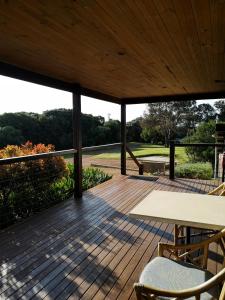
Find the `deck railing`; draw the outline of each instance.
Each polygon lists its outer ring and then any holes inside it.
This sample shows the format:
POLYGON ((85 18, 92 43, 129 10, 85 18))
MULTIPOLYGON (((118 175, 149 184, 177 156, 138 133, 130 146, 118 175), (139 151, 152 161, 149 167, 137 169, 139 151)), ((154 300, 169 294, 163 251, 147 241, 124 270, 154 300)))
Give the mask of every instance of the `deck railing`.
POLYGON ((28 161, 30 161, 47 158, 58 156, 63 156, 73 154, 77 152, 75 149, 70 149, 68 150, 56 151, 52 152, 36 154, 32 155, 21 156, 17 157, 12 157, 8 158, 0 159, 0 165, 2 165, 16 163, 28 161))
POLYGON ((99 145, 97 146, 83 147, 82 150, 83 153, 88 152, 102 150, 118 146, 121 146, 121 143, 113 143, 111 144, 99 145))
MULTIPOLYGON (((65 156, 77 153, 77 150, 75 149, 68 149, 70 150, 52 151, 54 152, 43 153, 31 155, 22 156, 16 157, 12 157, 8 158, 0 159, 0 165, 2 165, 16 163, 28 161, 41 159, 53 157, 58 156, 65 156)), ((94 146, 87 147, 83 147, 82 150, 83 153, 95 151, 110 148, 121 145, 121 143, 112 143, 114 144, 109 144, 94 146)))
MULTIPOLYGON (((225 144, 219 143, 177 143, 173 141, 170 141, 170 165, 169 170, 170 170, 169 174, 169 178, 173 180, 174 178, 175 180, 175 151, 176 147, 202 147, 200 148, 209 147, 215 147, 213 148, 222 147, 223 149, 225 148, 225 144)), ((224 182, 224 175, 223 173, 223 179, 222 179, 224 182)))

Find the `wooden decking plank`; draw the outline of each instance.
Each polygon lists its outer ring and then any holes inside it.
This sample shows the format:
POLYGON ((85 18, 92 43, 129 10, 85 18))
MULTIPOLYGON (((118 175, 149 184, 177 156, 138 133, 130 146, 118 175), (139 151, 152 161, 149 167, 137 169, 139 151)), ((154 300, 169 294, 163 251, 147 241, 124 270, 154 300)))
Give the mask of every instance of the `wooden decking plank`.
MULTIPOLYGON (((130 207, 133 207, 134 203, 132 203, 132 204, 129 208, 129 205, 126 209, 126 211, 128 211, 132 208, 130 207)), ((133 196, 135 196, 134 192, 132 195, 133 196)), ((133 222, 135 226, 135 224, 137 222, 133 222)), ((54 290, 53 292, 55 292, 54 290)), ((126 212, 125 211, 125 213, 126 213, 126 212)), ((73 280, 74 280, 74 279, 73 278, 73 280)))
MULTIPOLYGON (((99 246, 94 243, 92 246, 88 245, 85 248, 85 244, 82 249, 81 247, 76 253, 72 253, 69 255, 65 255, 61 259, 61 263, 57 267, 57 268, 52 271, 48 277, 42 276, 42 279, 38 277, 38 281, 40 285, 40 290, 35 288, 28 291, 25 296, 29 298, 34 296, 43 298, 51 292, 56 293, 56 291, 59 287, 60 283, 65 280, 74 269, 78 269, 81 273, 80 268, 85 261, 91 263, 89 258, 90 254, 93 255, 98 254, 99 246)), ((96 240, 96 243, 100 243, 104 241, 102 233, 98 240, 96 240)), ((124 225, 128 227, 125 229, 129 229, 128 223, 124 225)), ((121 238, 123 237, 121 234, 121 238)), ((66 279, 67 285, 68 283, 66 279)))
MULTIPOLYGON (((31 258, 29 255, 28 259, 30 260, 31 258)), ((94 214, 93 220, 96 216, 94 214)), ((16 265, 16 266, 18 270, 18 265, 16 265)), ((108 210, 112 211, 111 208, 108 210)), ((105 209, 104 212, 106 213, 105 209)), ((36 253, 33 254, 36 255, 36 253)), ((91 220, 90 218, 89 221, 91 220)), ((38 250, 40 250, 39 248, 38 250)), ((76 224, 75 225, 76 227, 76 224)), ((78 225, 79 225, 79 224, 78 223, 78 225)), ((77 233, 78 233, 78 232, 77 231, 77 233)), ((47 246, 48 246, 48 245, 47 244, 47 246)))
MULTIPOLYGON (((71 220, 75 220, 80 217, 77 211, 72 209, 74 205, 77 204, 70 200, 63 203, 61 203, 52 208, 50 208, 43 212, 44 213, 37 214, 21 223, 16 224, 10 227, 4 231, 0 232, 2 239, 3 244, 0 250, 1 258, 5 248, 9 257, 9 247, 3 237, 6 233, 7 239, 9 241, 9 235, 11 235, 16 236, 17 240, 14 241, 14 245, 18 240, 18 243, 23 245, 24 240, 28 239, 30 241, 34 242, 32 233, 37 231, 40 236, 39 240, 41 240, 43 235, 49 234, 53 228, 54 230, 53 234, 57 228, 63 229, 64 223, 68 226, 68 216, 72 216, 71 220), (22 225, 25 229, 21 230, 20 229, 22 225), (38 217, 41 214, 42 218, 38 217), (66 209, 64 206, 66 203, 66 209), (49 215, 51 216, 49 221, 49 215), (35 222, 37 218, 38 222, 35 222), (54 222, 53 224, 50 222, 54 222), (44 231, 41 230, 44 229, 44 231), (50 231, 47 230, 50 229, 50 231), (22 237, 22 239, 19 238, 22 237)), ((105 197, 107 197, 107 194, 112 193, 112 190, 107 187, 109 186, 102 184, 100 185, 100 193, 91 188, 88 192, 84 193, 84 196, 82 200, 85 204, 87 197, 89 202, 88 204, 88 208, 85 207, 80 209, 87 212, 96 207, 98 201, 98 195, 105 197), (102 193, 103 187, 101 185, 104 185, 104 189, 102 193), (93 204, 91 201, 95 200, 93 204), (94 193, 91 192, 94 191, 94 193)), ((116 185, 117 189, 123 187, 124 181, 123 177, 116 185)), ((17 249, 23 252, 25 249, 21 247, 17 249)), ((11 247, 13 238, 11 236, 10 243, 11 247)))
MULTIPOLYGON (((110 224, 110 226, 113 226, 113 224, 110 224)), ((99 229, 101 229, 100 227, 99 229)), ((121 217, 121 216, 120 215, 120 217, 121 217)), ((126 217, 126 216, 125 215, 125 217, 126 217)), ((109 234, 109 233, 108 232, 108 234, 109 234)), ((83 249, 82 248, 82 250, 83 250, 83 249)), ((55 270, 54 269, 54 271, 55 271, 55 270)))
POLYGON ((95 279, 103 270, 107 271, 108 275, 113 276, 115 275, 111 271, 110 264, 112 263, 114 256, 115 258, 115 253, 120 253, 120 258, 122 255, 122 249, 131 246, 132 242, 135 242, 138 237, 140 232, 141 232, 140 228, 134 225, 131 225, 131 229, 125 235, 123 239, 114 239, 111 248, 106 250, 103 248, 99 255, 95 259, 99 266, 95 269, 93 265, 88 264, 87 269, 86 267, 80 276, 74 278, 77 280, 73 280, 69 286, 60 294, 55 299, 60 299, 64 298, 67 299, 72 293, 76 298, 76 294, 79 294, 79 300, 86 289, 95 279), (74 290, 74 285, 75 281, 77 285, 74 290))
MULTIPOLYGON (((145 241, 149 241, 147 243, 152 245, 153 241, 156 236, 160 236, 163 234, 164 230, 163 224, 157 223, 156 223, 150 231, 148 230, 144 231, 137 243, 128 249, 129 250, 125 252, 122 263, 123 264, 119 263, 114 266, 113 271, 116 275, 116 277, 112 280, 111 280, 110 284, 108 283, 107 274, 102 273, 100 279, 102 283, 101 289, 97 286, 99 285, 95 283, 87 290, 87 292, 81 297, 85 299, 85 297, 90 299, 94 298, 99 299, 104 299, 105 297, 111 289, 115 282, 120 286, 121 286, 121 284, 119 280, 121 274, 126 267, 128 267, 130 271, 131 270, 133 265, 135 262, 134 258, 137 253, 139 257, 143 250, 143 247, 146 247, 145 241)), ((96 282, 98 282, 99 278, 98 279, 97 277, 96 282)), ((113 298, 111 299, 115 299, 117 298, 113 298)))
MULTIPOLYGON (((99 211, 98 210, 102 208, 102 204, 99 209, 99 203, 97 203, 96 208, 97 206, 97 211, 95 207, 94 206, 94 210, 90 209, 91 213, 93 210, 93 214, 94 214, 99 211)), ((16 261, 17 257, 20 261, 22 257, 17 255, 15 260, 13 259, 11 259, 11 262, 16 263, 16 261)), ((47 236, 46 239, 42 239, 41 242, 43 244, 45 244, 47 240, 48 242, 49 236, 47 236)), ((83 218, 84 217, 80 216, 79 221, 82 222, 83 222, 83 218)), ((84 210, 80 211, 76 210, 76 213, 82 213, 83 211, 84 210)), ((26 252, 25 250, 22 254, 23 257, 26 253, 26 252)), ((61 231, 65 230, 63 229, 65 228, 61 227, 61 231)), ((40 246, 37 244, 35 244, 35 247, 40 246)), ((85 199, 85 201, 89 201, 89 199, 85 199)), ((70 222, 70 223, 68 221, 69 225, 73 224, 70 222)), ((85 212, 88 213, 89 213, 89 209, 88 211, 85 212)), ((2 271, 5 268, 1 268, 2 271)), ((70 230, 70 226, 68 226, 69 228, 70 230)), ((105 197, 104 193, 103 196, 105 197)), ((115 198, 114 201, 116 198, 115 196, 115 198)), ((30 248, 29 249, 31 252, 30 248)), ((75 221, 74 219, 73 221, 75 221)))
MULTIPOLYGON (((110 211, 112 212, 112 210, 110 206, 110 211)), ((88 224, 91 225, 91 222, 88 224)), ((114 197, 114 200, 115 200, 115 197, 114 197)), ((121 200, 119 199, 118 201, 121 200)), ((119 198, 121 198, 119 197, 119 198)))
MULTIPOLYGON (((115 196, 114 199, 115 201, 115 196)), ((42 272, 43 274, 43 271, 42 272)), ((28 284, 28 286, 29 286, 29 285, 28 284)))
MULTIPOLYGON (((134 251, 138 248, 142 242, 143 238, 147 235, 146 228, 151 231, 154 227, 154 223, 145 222, 145 228, 138 227, 136 232, 133 235, 134 241, 133 239, 134 245, 126 243, 121 249, 117 249, 116 253, 110 254, 112 258, 108 257, 102 261, 103 265, 107 265, 107 269, 103 268, 101 271, 89 276, 88 284, 84 281, 80 287, 78 288, 82 290, 83 295, 81 299, 90 298, 95 294, 95 290, 104 289, 102 290, 107 290, 114 281, 118 279, 118 275, 115 270, 116 270, 117 266, 121 266, 121 261, 125 263, 127 255, 131 250, 134 251), (137 232, 137 237, 136 235, 137 232)), ((68 299, 73 299, 73 294, 72 296, 68 299)))
MULTIPOLYGON (((82 265, 88 265, 89 263, 93 263, 94 260, 102 250, 102 248, 98 246, 100 245, 98 244, 104 243, 104 248, 108 248, 112 246, 112 241, 116 239, 111 236, 112 235, 110 234, 114 232, 109 232, 110 236, 109 237, 105 237, 98 241, 99 243, 92 249, 87 249, 88 251, 84 257, 82 253, 83 258, 81 262, 80 263, 73 266, 72 267, 68 264, 64 270, 63 273, 59 273, 50 283, 37 294, 37 296, 41 295, 41 298, 52 299, 54 295, 58 295, 68 284, 67 280, 64 280, 69 276, 71 280, 71 276, 75 273, 75 269, 77 269, 76 277, 77 276, 82 273, 83 267, 82 269, 82 265)), ((117 229, 114 226, 114 231, 116 230, 118 231, 118 237, 124 238, 123 237, 124 231, 128 231, 133 225, 128 223, 127 222, 126 218, 122 219, 118 223, 118 227, 117 229)), ((73 259, 72 264, 74 264, 75 260, 74 261, 73 259)))

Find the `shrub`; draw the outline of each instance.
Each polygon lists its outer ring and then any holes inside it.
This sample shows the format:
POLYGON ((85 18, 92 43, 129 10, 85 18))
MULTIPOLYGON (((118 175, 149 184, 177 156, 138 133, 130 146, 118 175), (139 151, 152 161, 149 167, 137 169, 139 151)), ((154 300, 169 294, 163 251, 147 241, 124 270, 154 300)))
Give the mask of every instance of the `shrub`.
POLYGON ((213 175, 213 172, 211 163, 207 162, 208 163, 189 163, 178 165, 175 169, 175 176, 185 178, 207 179, 211 179, 213 175))
MULTIPOLYGON (((209 122, 204 122, 200 123, 198 127, 194 130, 191 131, 189 136, 185 137, 183 140, 184 143, 215 143, 215 128, 216 124, 214 120, 210 120, 209 122)), ((192 162, 205 162, 209 161, 213 163, 214 161, 214 148, 212 147, 186 147, 185 149, 187 154, 189 158, 192 162)))
MULTIPOLYGON (((112 178, 112 176, 105 173, 101 170, 97 168, 89 167, 90 168, 83 169, 82 188, 84 190, 86 190, 91 188, 112 178)), ((69 174, 66 183, 68 186, 71 185, 71 188, 70 188, 73 192, 74 184, 74 167, 72 164, 68 164, 69 174)))
MULTIPOLYGON (((65 160, 61 157, 50 157, 52 158, 47 158, 23 162, 4 165, 0 166, 0 227, 13 223, 19 219, 24 218, 49 206, 56 202, 60 201, 60 198, 55 198, 49 197, 53 185, 59 180, 68 175, 68 171, 65 160)), ((50 145, 46 146, 42 144, 34 145, 28 141, 25 145, 20 146, 10 145, 4 148, 0 152, 0 158, 7 158, 42 153, 46 153, 54 151, 54 146, 50 145)))

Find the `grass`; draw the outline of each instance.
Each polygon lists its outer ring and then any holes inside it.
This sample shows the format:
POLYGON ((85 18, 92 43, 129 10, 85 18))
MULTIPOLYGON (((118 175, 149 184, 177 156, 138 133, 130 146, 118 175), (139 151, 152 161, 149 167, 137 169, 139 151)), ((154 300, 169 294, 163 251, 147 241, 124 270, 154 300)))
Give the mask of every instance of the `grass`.
MULTIPOLYGON (((153 156, 164 156, 168 157, 169 155, 169 148, 165 148, 164 146, 145 144, 137 143, 129 143, 129 145, 133 153, 136 157, 153 156)), ((112 149, 111 149, 106 152, 102 153, 102 151, 99 151, 99 153, 93 153, 94 157, 98 159, 119 159, 120 157, 120 147, 116 147, 112 149)), ((180 163, 184 163, 188 161, 188 158, 186 154, 185 149, 184 147, 177 147, 176 150, 175 156, 176 160, 180 163)), ((127 153, 127 157, 129 156, 127 153)))

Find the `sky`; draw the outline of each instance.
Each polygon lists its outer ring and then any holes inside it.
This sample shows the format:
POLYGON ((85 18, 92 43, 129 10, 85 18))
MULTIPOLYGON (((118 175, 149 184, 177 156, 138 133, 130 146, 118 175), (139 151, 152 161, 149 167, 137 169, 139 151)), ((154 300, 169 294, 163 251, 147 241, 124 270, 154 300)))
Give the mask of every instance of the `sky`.
MULTIPOLYGON (((0 76, 0 114, 7 112, 21 112, 19 111, 41 113, 44 111, 59 108, 72 108, 72 94, 70 93, 47 87, 3 76, 0 76)), ((120 107, 119 105, 99 100, 82 96, 82 112, 84 113, 91 114, 96 116, 101 115, 107 120, 110 118, 115 119, 120 119, 120 107)), ((138 117, 143 115, 146 105, 144 104, 137 105, 127 105, 127 121, 130 121, 138 117)), ((213 104, 215 100, 204 100, 197 103, 208 103, 213 104)))

